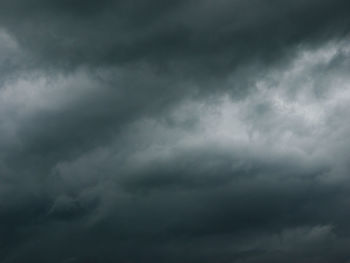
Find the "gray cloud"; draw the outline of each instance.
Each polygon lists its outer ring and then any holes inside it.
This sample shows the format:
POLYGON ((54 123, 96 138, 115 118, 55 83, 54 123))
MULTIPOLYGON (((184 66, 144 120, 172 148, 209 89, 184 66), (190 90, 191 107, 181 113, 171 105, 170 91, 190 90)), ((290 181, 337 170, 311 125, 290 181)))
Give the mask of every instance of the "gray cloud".
POLYGON ((182 70, 196 71, 203 77, 202 71, 223 73, 249 57, 265 61, 280 57, 289 48, 305 42, 314 42, 327 37, 344 35, 349 30, 347 11, 349 7, 347 1, 298 1, 290 2, 256 1, 248 3, 241 1, 220 1, 213 3, 209 1, 161 1, 153 0, 146 3, 141 1, 124 2, 123 1, 88 1, 83 4, 79 1, 28 1, 24 3, 20 1, 3 1, 1 8, 3 25, 28 49, 50 65, 117 64, 129 62, 146 63, 159 67, 181 65, 182 70))
POLYGON ((350 96, 349 87, 349 4, 345 1, 307 1, 155 1, 5 1, 0 5, 0 261, 8 263, 23 262, 256 262, 349 262, 349 159, 348 121, 350 96))

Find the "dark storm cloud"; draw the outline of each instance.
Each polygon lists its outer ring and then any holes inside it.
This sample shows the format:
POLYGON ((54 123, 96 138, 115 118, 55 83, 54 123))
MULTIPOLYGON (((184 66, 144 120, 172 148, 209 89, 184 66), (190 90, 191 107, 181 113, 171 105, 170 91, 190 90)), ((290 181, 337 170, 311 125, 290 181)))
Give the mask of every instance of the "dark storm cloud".
POLYGON ((349 29, 348 11, 350 7, 347 1, 252 1, 248 2, 244 1, 161 1, 155 0, 145 1, 45 1, 33 0, 31 1, 3 1, 0 6, 2 23, 19 41, 23 46, 41 57, 43 61, 51 65, 71 65, 92 64, 96 65, 129 62, 149 63, 158 67, 178 65, 184 70, 196 71, 223 72, 249 57, 265 61, 280 57, 288 47, 303 44, 305 40, 312 42, 333 36, 341 36, 347 33, 349 29))
POLYGON ((349 178, 349 126, 346 121, 350 111, 349 74, 349 2, 344 0, 302 1, 162 1, 158 0, 140 1, 83 1, 3 0, 0 4, 0 261, 5 263, 26 262, 240 262, 349 262, 349 178))

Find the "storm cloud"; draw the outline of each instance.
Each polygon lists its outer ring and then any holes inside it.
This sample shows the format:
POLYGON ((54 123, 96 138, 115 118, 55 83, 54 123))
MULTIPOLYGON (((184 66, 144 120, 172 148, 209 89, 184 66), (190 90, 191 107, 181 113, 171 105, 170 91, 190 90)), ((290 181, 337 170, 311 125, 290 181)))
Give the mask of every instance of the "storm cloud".
POLYGON ((350 115, 350 2, 343 0, 302 1, 184 0, 113 1, 3 0, 0 5, 0 261, 5 263, 40 262, 67 263, 130 262, 173 262, 262 263, 267 262, 350 263, 350 228, 349 219, 350 189, 350 127, 348 119, 350 115))

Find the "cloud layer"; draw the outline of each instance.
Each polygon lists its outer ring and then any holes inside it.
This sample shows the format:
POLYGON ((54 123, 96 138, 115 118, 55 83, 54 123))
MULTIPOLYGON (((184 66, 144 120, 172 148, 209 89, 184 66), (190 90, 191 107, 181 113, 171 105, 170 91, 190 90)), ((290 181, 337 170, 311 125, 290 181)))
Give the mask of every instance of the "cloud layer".
POLYGON ((350 263, 349 186, 350 126, 347 120, 350 113, 350 77, 349 2, 340 0, 306 1, 157 1, 80 1, 4 0, 0 4, 0 260, 5 263, 36 262, 70 263, 125 262, 233 262, 242 263, 287 262, 350 263))

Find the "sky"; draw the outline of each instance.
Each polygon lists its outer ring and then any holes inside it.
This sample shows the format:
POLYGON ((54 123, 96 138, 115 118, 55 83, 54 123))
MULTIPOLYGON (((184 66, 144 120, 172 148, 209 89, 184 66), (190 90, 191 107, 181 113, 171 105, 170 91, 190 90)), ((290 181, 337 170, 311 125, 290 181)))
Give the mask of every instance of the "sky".
POLYGON ((1 0, 0 5, 0 263, 251 263, 350 263, 350 25, 350 1, 344 0, 95 0, 1 0))

